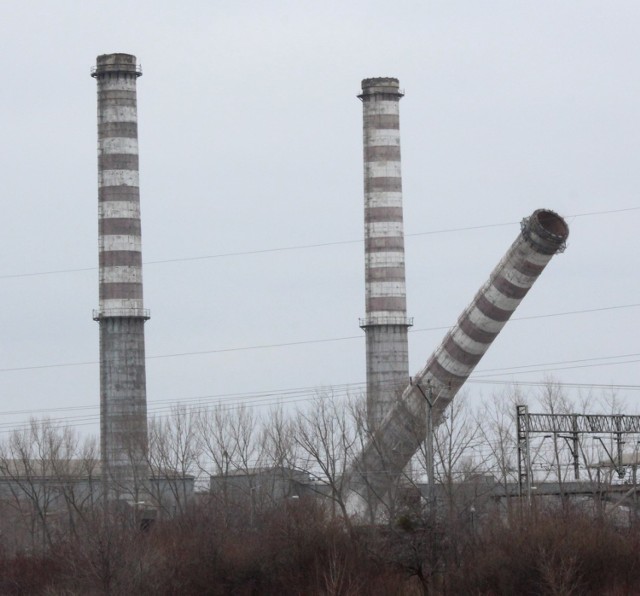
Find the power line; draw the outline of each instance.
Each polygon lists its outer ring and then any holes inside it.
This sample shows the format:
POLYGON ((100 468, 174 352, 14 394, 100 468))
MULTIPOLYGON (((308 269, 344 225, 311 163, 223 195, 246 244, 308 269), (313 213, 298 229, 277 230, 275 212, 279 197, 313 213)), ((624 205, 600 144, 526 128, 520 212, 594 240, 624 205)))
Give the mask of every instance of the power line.
MULTIPOLYGON (((271 398, 275 397, 308 395, 315 396, 328 389, 333 393, 348 394, 351 390, 362 390, 367 383, 361 382, 343 384, 333 385, 325 389, 319 386, 313 386, 245 392, 201 395, 188 397, 175 397, 157 400, 149 400, 148 404, 151 408, 162 404, 181 405, 189 403, 209 402, 224 403, 229 401, 236 402, 244 399, 271 398)), ((44 413, 74 410, 93 410, 98 408, 99 404, 90 404, 92 405, 55 407, 31 409, 0 411, 0 415, 5 416, 9 415, 28 414, 35 412, 44 413)))
MULTIPOLYGON (((202 395, 187 397, 177 397, 149 401, 148 408, 150 414, 161 415, 171 412, 176 406, 188 406, 191 410, 212 407, 218 407, 225 411, 240 408, 266 407, 312 401, 322 396, 324 391, 328 391, 332 396, 345 397, 365 390, 366 382, 359 381, 325 387, 311 386, 247 392, 202 395)), ((78 416, 62 416, 51 418, 52 422, 68 422, 77 427, 92 424, 99 419, 98 404, 88 405, 0 411, 0 415, 9 416, 73 412, 90 411, 78 416)), ((567 364, 592 362, 585 366, 594 367, 615 363, 598 363, 593 361, 635 356, 631 354, 619 356, 609 356, 569 361, 554 362, 486 370, 481 372, 491 372, 510 371, 503 374, 514 374, 512 369, 530 366, 555 366, 561 364, 567 364)), ((640 390, 640 385, 626 384, 607 384, 560 382, 560 386, 569 389, 627 390, 634 391, 640 390)), ((467 382, 474 384, 538 387, 547 386, 547 381, 508 381, 490 378, 484 378, 481 374, 479 379, 472 375, 467 382)), ((0 432, 17 428, 13 422, 0 423, 0 432)), ((583 368, 581 365, 563 368, 583 368)))
MULTIPOLYGON (((142 264, 146 266, 164 264, 235 257, 310 249, 362 243, 364 239, 348 240, 306 244, 241 251, 214 254, 146 261, 142 264)), ((499 223, 478 225, 410 233, 406 233, 404 237, 414 237, 471 231, 516 225, 521 222, 505 222, 499 223)), ((97 271, 98 267, 83 267, 79 268, 60 269, 45 271, 0 275, 0 279, 10 279, 54 275, 76 273, 92 271, 97 271)), ((620 209, 588 212, 566 216, 567 219, 600 215, 614 214, 640 210, 640 206, 620 209)))
MULTIPOLYGON (((244 351, 280 348, 313 344, 357 340, 363 339, 365 335, 303 340, 292 342, 275 343, 197 351, 182 352, 147 356, 145 359, 149 360, 206 355, 244 351)), ((639 307, 640 303, 620 305, 562 312, 511 318, 510 321, 517 321, 565 316, 639 307)), ((57 363, 16 367, 1 368, 0 373, 42 369, 94 365, 99 364, 99 361, 81 361, 79 362, 57 363)), ((452 326, 438 326, 414 329, 410 329, 410 333, 416 333, 447 330, 452 326)))
MULTIPOLYGON (((570 370, 586 368, 591 368, 603 366, 609 366, 630 364, 640 362, 640 358, 639 358, 618 362, 613 362, 565 366, 559 366, 554 368, 550 368, 533 370, 518 370, 510 372, 497 372, 498 376, 513 374, 530 374, 544 372, 551 372, 565 370, 570 370)), ((512 367, 517 369, 518 367, 512 367)))
MULTIPOLYGON (((188 405, 190 413, 214 406, 225 412, 241 408, 270 407, 311 401, 318 397, 318 387, 307 387, 300 393, 294 392, 287 396, 287 390, 280 390, 265 392, 264 398, 272 398, 271 401, 261 401, 258 395, 252 394, 245 394, 254 398, 246 401, 226 403, 218 401, 218 396, 211 396, 217 399, 213 401, 209 400, 202 402, 202 397, 188 398, 188 402, 181 401, 163 400, 169 404, 156 407, 151 402, 149 413, 160 419, 170 414, 176 406, 188 405), (195 399, 196 403, 187 403, 195 399)), ((62 427, 77 427, 95 425, 99 420, 99 413, 89 415, 56 417, 47 419, 53 424, 62 423, 62 427)), ((640 385, 619 385, 568 383, 561 382, 559 386, 573 388, 591 388, 640 390, 640 385)), ((9 432, 29 430, 29 422, 16 426, 13 422, 0 423, 0 434, 5 434, 9 432)), ((513 386, 523 385, 544 387, 547 382, 512 382, 483 380, 478 382, 502 384, 513 386)), ((337 387, 364 389, 365 383, 354 383, 342 385, 337 387)), ((337 392, 338 397, 349 395, 349 389, 343 389, 337 392)), ((29 412, 39 412, 57 410, 53 408, 45 410, 32 410, 29 412)), ((81 406, 77 409, 84 409, 88 406, 81 406)), ((97 410, 97 405, 90 408, 97 410)), ((476 382, 470 378, 468 382, 476 382)), ((336 388, 330 387, 334 393, 336 388)), ((59 408, 67 410, 72 408, 59 408)), ((228 396, 234 394, 222 394, 228 396)))
POLYGON ((640 207, 627 207, 629 208, 624 208, 613 210, 597 211, 581 213, 576 214, 567 216, 567 218, 571 218, 584 217, 598 215, 618 213, 633 211, 640 209, 640 207))
MULTIPOLYGON (((636 391, 640 390, 640 385, 636 384, 600 383, 580 383, 564 381, 557 383, 563 387, 574 389, 589 389, 612 390, 623 390, 636 391)), ((543 387, 548 385, 548 381, 534 381, 512 380, 506 380, 490 378, 480 378, 470 377, 466 383, 493 385, 518 386, 535 387, 543 387)))
POLYGON ((598 312, 628 308, 632 308, 640 306, 640 303, 631 303, 633 304, 619 305, 572 311, 565 311, 557 313, 553 313, 542 315, 534 315, 510 318, 510 321, 516 321, 563 316, 598 312))
MULTIPOLYGON (((523 372, 519 369, 531 368, 535 368, 549 366, 553 366, 561 364, 580 364, 588 362, 592 362, 602 360, 616 360, 622 358, 633 358, 640 357, 640 353, 633 353, 631 354, 626 354, 614 356, 608 356, 571 360, 556 362, 550 362, 526 365, 480 370, 479 373, 489 373, 501 371, 516 371, 523 372)), ((635 363, 635 360, 630 361, 635 363)))
MULTIPOLYGON (((219 406, 222 411, 228 411, 243 408, 249 408, 260 407, 265 408, 282 405, 289 405, 295 403, 310 401, 316 396, 291 396, 281 398, 267 402, 252 400, 244 401, 240 403, 222 404, 213 403, 191 404, 191 411, 198 410, 197 406, 201 406, 201 409, 210 408, 213 404, 219 406)), ((77 416, 67 416, 48 418, 47 420, 54 424, 64 423, 64 426, 69 426, 71 427, 92 425, 98 422, 100 418, 99 413, 94 414, 77 416)), ((155 408, 148 408, 148 413, 162 417, 171 413, 175 406, 181 405, 179 401, 172 404, 155 408)), ((17 426, 12 422, 0 423, 0 433, 4 433, 29 429, 30 424, 26 423, 17 426)))
MULTIPOLYGON (((223 411, 231 410, 246 407, 268 407, 309 401, 321 397, 323 389, 318 386, 245 393, 198 396, 187 398, 150 401, 148 405, 148 413, 157 415, 169 413, 177 406, 189 406, 190 411, 209 408, 213 406, 218 407, 223 411)), ((64 416, 49 418, 52 423, 65 422, 73 422, 73 426, 82 426, 91 424, 99 420, 99 405, 95 404, 90 406, 62 407, 39 409, 32 409, 0 412, 2 416, 22 414, 45 414, 63 411, 84 410, 93 410, 95 414, 88 413, 77 416, 64 416)), ((336 385, 330 388, 332 395, 346 397, 354 391, 363 390, 365 383, 336 385)), ((0 432, 6 432, 17 428, 13 422, 0 423, 0 432)), ((25 423, 21 428, 28 428, 29 424, 25 423)))

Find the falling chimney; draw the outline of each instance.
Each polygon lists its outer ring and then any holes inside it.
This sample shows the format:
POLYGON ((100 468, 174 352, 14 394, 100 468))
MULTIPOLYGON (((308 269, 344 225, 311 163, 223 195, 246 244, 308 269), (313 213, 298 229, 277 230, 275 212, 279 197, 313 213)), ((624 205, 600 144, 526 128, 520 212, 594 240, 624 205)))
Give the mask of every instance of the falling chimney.
POLYGON ((354 512, 370 511, 376 508, 373 499, 380 501, 393 490, 401 478, 403 470, 425 439, 427 427, 426 409, 428 401, 432 402, 431 418, 435 426, 439 423, 445 410, 493 342, 552 257, 564 249, 569 232, 568 225, 559 215, 552 211, 540 209, 522 221, 521 232, 480 290, 427 362, 406 387, 401 398, 387 414, 377 431, 355 460, 348 473, 349 507, 354 512))

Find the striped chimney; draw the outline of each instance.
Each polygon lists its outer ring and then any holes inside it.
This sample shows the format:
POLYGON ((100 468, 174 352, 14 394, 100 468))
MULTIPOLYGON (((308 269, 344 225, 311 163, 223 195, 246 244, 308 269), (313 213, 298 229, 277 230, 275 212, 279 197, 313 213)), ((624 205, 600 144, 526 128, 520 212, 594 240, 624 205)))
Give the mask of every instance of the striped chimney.
POLYGON ((139 499, 139 491, 149 478, 146 462, 147 442, 146 389, 144 324, 150 315, 143 305, 140 207, 139 192, 136 80, 142 74, 133 55, 118 53, 98 56, 97 65, 90 75, 96 79, 98 88, 99 307, 93 314, 100 327, 101 448, 103 473, 111 498, 139 499))
POLYGON ((363 106, 365 233, 365 265, 366 313, 360 324, 366 335, 367 387, 367 413, 369 429, 376 430, 400 396, 409 379, 407 331, 412 322, 406 315, 406 296, 399 119, 399 101, 403 96, 396 78, 371 78, 362 80, 362 93, 358 96, 363 106))
POLYGON ((538 277, 555 254, 564 250, 569 232, 568 226, 562 218, 552 211, 540 209, 522 221, 520 234, 483 286, 421 370, 404 390, 402 397, 384 419, 378 431, 356 459, 350 471, 351 506, 358 511, 362 507, 357 501, 365 495, 385 495, 399 480, 403 470, 426 436, 425 417, 426 396, 435 401, 432 413, 434 426, 440 422, 444 411, 467 379, 538 277))

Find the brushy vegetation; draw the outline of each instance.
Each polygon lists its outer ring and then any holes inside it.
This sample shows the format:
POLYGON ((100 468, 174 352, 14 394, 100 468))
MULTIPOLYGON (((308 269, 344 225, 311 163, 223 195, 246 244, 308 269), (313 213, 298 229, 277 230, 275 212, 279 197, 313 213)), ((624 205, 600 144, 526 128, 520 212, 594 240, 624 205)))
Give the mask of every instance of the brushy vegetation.
MULTIPOLYGON (((174 498, 171 506, 132 499, 127 506, 108 509, 93 487, 100 484, 95 443, 82 441, 69 429, 38 421, 0 441, 0 595, 319 595, 323 596, 416 595, 584 595, 613 596, 640 594, 640 521, 634 482, 618 492, 614 502, 600 490, 600 475, 593 479, 593 463, 603 458, 596 448, 585 445, 585 489, 580 496, 545 496, 536 491, 531 502, 513 496, 517 467, 512 400, 495 400, 470 411, 461 396, 450 408, 435 434, 435 508, 426 509, 417 484, 408 477, 375 525, 348 516, 344 471, 369 435, 361 401, 346 402, 326 396, 298 412, 273 411, 262 421, 248 409, 177 410, 150 423, 148 469, 169 471, 164 480, 174 498), (185 477, 200 477, 199 494, 182 493, 185 477), (301 475, 306 491, 289 490, 301 475), (157 513, 151 526, 142 521, 151 509, 157 513), (260 469, 277 470, 275 475, 253 476, 260 469)), ((540 438, 531 453, 538 469, 535 481, 556 480, 562 494, 562 483, 571 480, 572 460, 562 449, 562 439, 540 438)), ((557 386, 547 385, 541 401, 546 411, 576 411, 557 386)), ((417 474, 425 462, 425 451, 418 451, 417 474)), ((611 403, 607 411, 618 412, 617 404, 611 403)))
POLYGON ((617 528, 610 520, 593 516, 569 505, 543 510, 513 508, 509 520, 498 516, 452 525, 449 516, 434 523, 428 516, 409 512, 391 525, 349 527, 333 516, 315 499, 284 502, 261 514, 252 527, 211 502, 203 501, 178 518, 158 522, 146 531, 140 530, 134 518, 104 514, 85 520, 73 538, 60 539, 46 554, 0 553, 0 594, 105 594, 176 595, 180 594, 241 595, 275 594, 362 595, 378 594, 509 595, 616 595, 640 593, 640 533, 636 527, 617 528))

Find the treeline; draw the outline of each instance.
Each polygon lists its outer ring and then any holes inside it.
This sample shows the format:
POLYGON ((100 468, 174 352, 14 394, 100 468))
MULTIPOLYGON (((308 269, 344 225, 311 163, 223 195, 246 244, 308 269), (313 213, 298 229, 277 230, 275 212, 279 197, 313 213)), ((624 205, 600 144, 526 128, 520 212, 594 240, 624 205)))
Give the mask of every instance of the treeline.
MULTIPOLYGON (((532 502, 513 496, 517 473, 514 403, 525 400, 522 395, 497 397, 474 407, 460 395, 438 427, 434 439, 436 491, 425 490, 426 453, 422 445, 411 468, 376 520, 349 511, 344 471, 370 436, 362 400, 337 398, 328 393, 292 413, 278 408, 262 415, 249 408, 175 408, 169 416, 150 420, 147 462, 153 481, 163 484, 162 495, 141 485, 145 500, 106 504, 100 496, 100 469, 94 441, 48 421, 36 421, 0 441, 0 594, 284 594, 360 595, 429 594, 640 594, 640 528, 633 499, 612 504, 601 501, 599 491, 579 498, 534 496, 532 502), (187 478, 196 481, 196 492, 188 490, 187 478)), ((543 437, 531 449, 538 480, 567 478, 572 472, 572 460, 562 441, 543 437)), ((552 412, 594 411, 596 404, 591 397, 576 408, 558 385, 547 384, 538 397, 539 408, 552 412)), ((614 413, 622 407, 615 399, 606 399, 599 409, 614 413)), ((582 450, 595 461, 601 455, 593 445, 582 450)))
POLYGON ((178 518, 158 522, 145 532, 130 518, 102 514, 84 522, 75 536, 58 539, 46 553, 0 553, 0 594, 36 594, 242 595, 379 595, 431 594, 610 595, 637 594, 640 590, 640 535, 636 527, 620 529, 605 518, 596 518, 570 506, 542 511, 519 511, 510 521, 496 517, 450 524, 450 519, 431 521, 428 515, 408 515, 385 526, 357 526, 350 529, 338 518, 331 516, 316 499, 287 501, 262 513, 250 527, 243 515, 220 511, 212 502, 196 504, 178 518))

